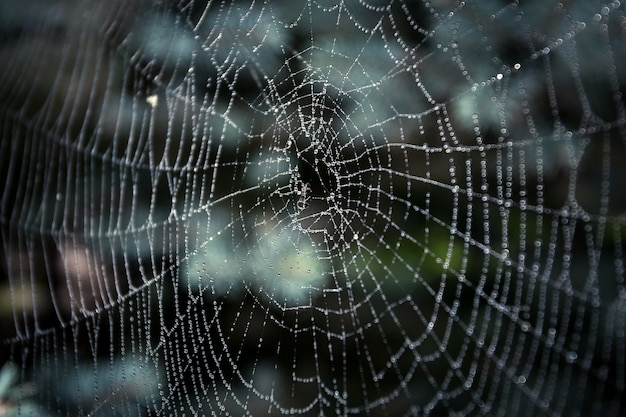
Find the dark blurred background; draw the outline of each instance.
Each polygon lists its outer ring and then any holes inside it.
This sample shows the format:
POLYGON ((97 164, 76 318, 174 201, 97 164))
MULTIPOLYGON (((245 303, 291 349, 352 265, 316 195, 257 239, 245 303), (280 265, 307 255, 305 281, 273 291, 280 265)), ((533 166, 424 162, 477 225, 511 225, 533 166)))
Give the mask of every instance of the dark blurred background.
POLYGON ((626 364, 624 268, 625 191, 624 11, 620 2, 578 1, 525 4, 502 1, 460 2, 441 0, 426 2, 193 1, 59 2, 33 1, 0 3, 0 177, 1 181, 0 298, 0 415, 595 415, 622 415, 626 364))

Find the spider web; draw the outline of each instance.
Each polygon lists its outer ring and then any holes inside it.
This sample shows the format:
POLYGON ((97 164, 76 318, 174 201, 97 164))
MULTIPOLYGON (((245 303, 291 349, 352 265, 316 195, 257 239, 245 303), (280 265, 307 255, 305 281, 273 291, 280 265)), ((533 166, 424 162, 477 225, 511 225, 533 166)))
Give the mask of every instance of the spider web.
POLYGON ((0 70, 1 286, 0 415, 302 415, 623 415, 626 362, 626 290, 624 286, 626 111, 623 95, 626 73, 626 17, 619 1, 351 1, 145 1, 107 2, 30 0, 0 4, 0 70))

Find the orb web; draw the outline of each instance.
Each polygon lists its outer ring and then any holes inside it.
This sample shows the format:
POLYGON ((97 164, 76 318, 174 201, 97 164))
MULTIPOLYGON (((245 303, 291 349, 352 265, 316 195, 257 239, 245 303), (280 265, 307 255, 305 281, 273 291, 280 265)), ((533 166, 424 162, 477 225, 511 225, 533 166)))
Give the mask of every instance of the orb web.
POLYGON ((622 415, 625 377, 624 197, 625 109, 623 98, 626 18, 620 1, 517 2, 485 1, 138 1, 109 3, 32 1, 0 5, 0 67, 1 276, 0 414, 57 415, 622 415))

